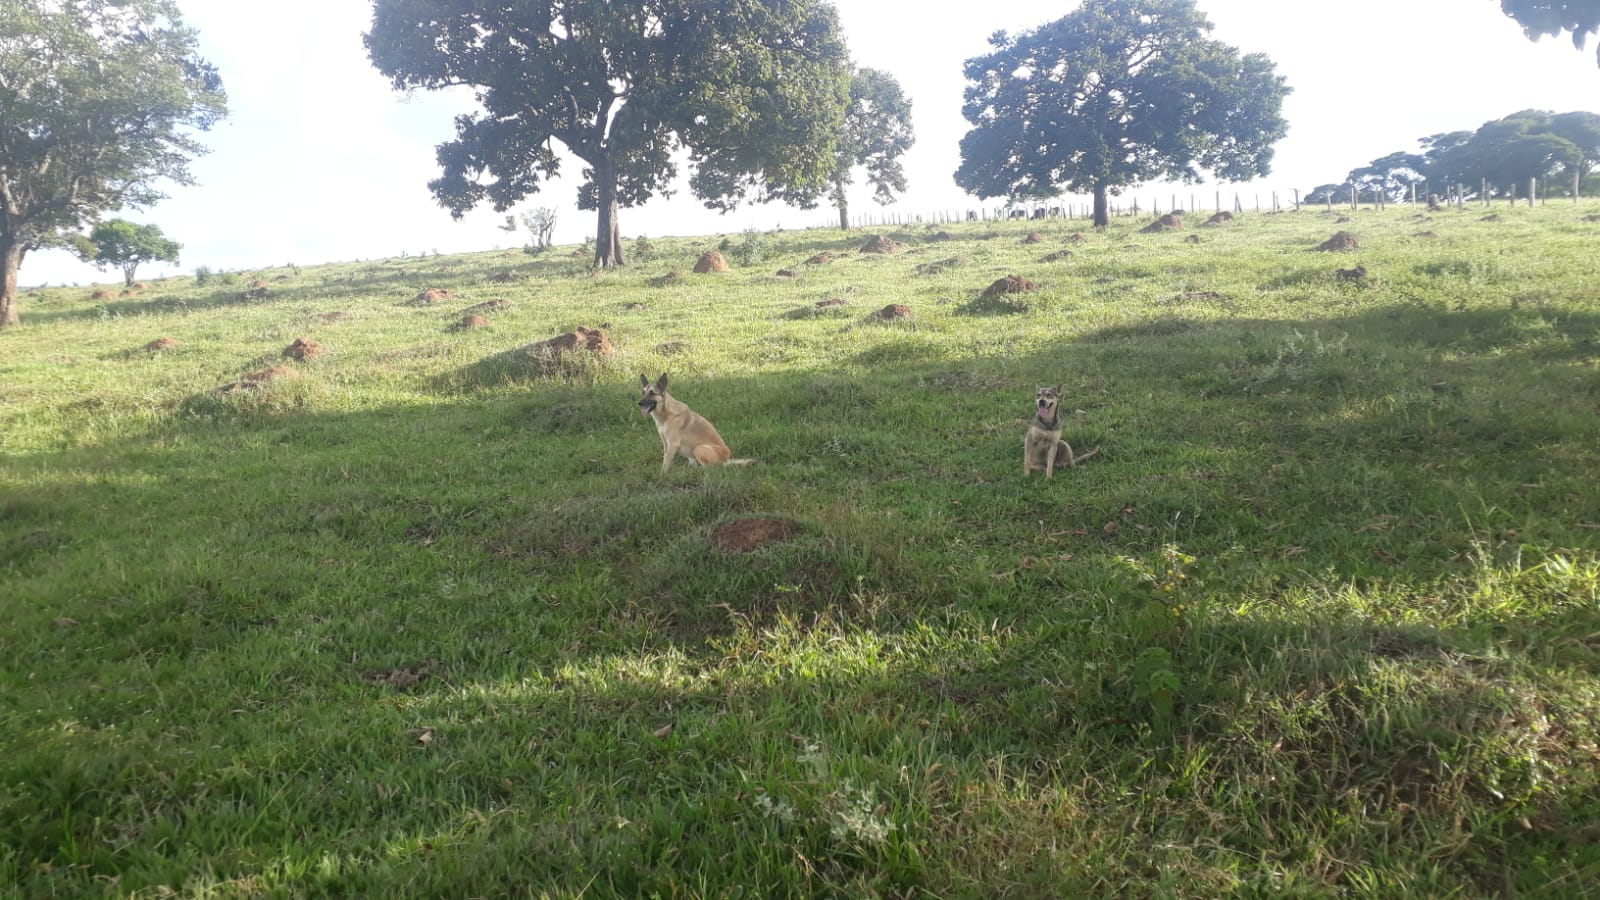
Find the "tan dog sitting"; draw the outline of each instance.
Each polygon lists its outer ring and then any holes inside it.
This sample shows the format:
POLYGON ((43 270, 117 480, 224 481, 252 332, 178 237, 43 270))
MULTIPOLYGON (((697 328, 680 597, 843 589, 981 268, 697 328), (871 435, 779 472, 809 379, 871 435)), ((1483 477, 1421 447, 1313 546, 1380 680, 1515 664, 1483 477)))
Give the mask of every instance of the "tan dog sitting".
POLYGON ((1070 468, 1094 456, 1100 451, 1098 447, 1076 458, 1069 444, 1061 438, 1061 427, 1059 419, 1059 405, 1062 393, 1062 385, 1052 387, 1042 387, 1037 390, 1035 416, 1030 423, 1024 442, 1024 476, 1034 471, 1044 471, 1047 478, 1053 477, 1053 470, 1059 460, 1070 468))
POLYGON ((639 404, 641 412, 654 420, 664 447, 662 466, 664 472, 669 469, 675 455, 681 455, 691 463, 705 466, 716 465, 750 465, 753 459, 732 459, 730 449, 710 422, 667 393, 668 375, 664 372, 653 385, 645 375, 641 374, 642 397, 639 404))

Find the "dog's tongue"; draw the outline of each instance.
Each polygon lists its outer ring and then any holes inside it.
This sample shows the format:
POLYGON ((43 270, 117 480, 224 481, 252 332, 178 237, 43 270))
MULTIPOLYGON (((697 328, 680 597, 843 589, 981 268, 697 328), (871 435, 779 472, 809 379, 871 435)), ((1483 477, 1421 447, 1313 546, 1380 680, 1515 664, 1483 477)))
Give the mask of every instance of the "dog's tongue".
POLYGON ((650 415, 650 411, 644 407, 640 407, 641 411, 641 415, 647 417, 650 415))

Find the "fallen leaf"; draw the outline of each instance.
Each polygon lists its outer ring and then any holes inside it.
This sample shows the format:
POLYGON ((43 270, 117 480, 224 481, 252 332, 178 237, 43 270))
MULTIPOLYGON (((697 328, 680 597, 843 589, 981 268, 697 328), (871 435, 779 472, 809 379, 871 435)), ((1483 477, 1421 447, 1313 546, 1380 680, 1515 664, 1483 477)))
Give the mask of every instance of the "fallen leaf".
POLYGON ((667 738, 673 731, 675 727, 674 723, 669 723, 653 731, 654 738, 663 739, 667 738))
POLYGON ((1283 554, 1286 557, 1292 557, 1301 555, 1307 552, 1309 548, 1298 546, 1286 548, 1283 554))
POLYGON ((427 746, 432 743, 434 734, 434 728, 430 727, 423 727, 413 730, 414 742, 417 746, 427 746))
POLYGON ((75 626, 80 624, 78 621, 69 617, 58 617, 53 620, 53 623, 58 626, 65 627, 75 626))
POLYGON ((1107 535, 1114 535, 1118 533, 1119 527, 1115 521, 1108 521, 1102 528, 1103 533, 1107 535))

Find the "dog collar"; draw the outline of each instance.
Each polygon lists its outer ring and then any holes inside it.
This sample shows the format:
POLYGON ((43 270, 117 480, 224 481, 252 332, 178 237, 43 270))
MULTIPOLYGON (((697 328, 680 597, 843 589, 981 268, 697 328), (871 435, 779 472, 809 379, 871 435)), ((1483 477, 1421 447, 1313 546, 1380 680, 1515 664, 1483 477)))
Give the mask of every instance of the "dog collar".
POLYGON ((1056 430, 1059 426, 1059 416, 1058 416, 1047 422, 1040 417, 1036 416, 1035 423, 1045 430, 1056 430))

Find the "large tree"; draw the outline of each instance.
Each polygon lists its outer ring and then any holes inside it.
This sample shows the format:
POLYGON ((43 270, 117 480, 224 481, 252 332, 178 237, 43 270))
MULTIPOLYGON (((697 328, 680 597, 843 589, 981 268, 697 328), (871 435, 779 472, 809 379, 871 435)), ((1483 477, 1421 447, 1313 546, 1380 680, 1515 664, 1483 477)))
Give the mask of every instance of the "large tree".
POLYGON ((845 189, 852 181, 852 172, 858 166, 864 168, 868 182, 874 186, 874 199, 880 204, 888 204, 907 189, 907 181, 899 159, 915 141, 911 123, 911 104, 896 79, 890 73, 863 67, 852 72, 849 92, 850 100, 838 146, 837 162, 831 199, 838 211, 841 229, 849 230, 849 214, 845 189))
MULTIPOLYGON (((1600 0, 1513 0, 1501 0, 1501 6, 1504 13, 1519 23, 1530 41, 1546 36, 1557 36, 1570 31, 1575 49, 1583 50, 1588 36, 1600 31, 1600 0)), ((1597 63, 1600 63, 1600 48, 1597 48, 1597 63)))
POLYGON ((216 70, 196 54, 196 33, 184 25, 170 0, 0 0, 0 329, 20 323, 15 301, 20 267, 28 251, 62 243, 105 210, 145 206, 163 197, 154 185, 163 178, 179 184, 193 183, 186 164, 204 150, 192 132, 206 129, 225 113, 225 99, 216 70))
POLYGON ((442 175, 428 184, 438 202, 458 218, 485 199, 502 213, 559 174, 558 142, 585 164, 578 205, 598 211, 594 264, 605 267, 624 263, 617 209, 641 204, 657 193, 665 194, 677 172, 674 155, 685 150, 692 168, 691 190, 711 208, 729 209, 746 199, 779 200, 812 207, 828 188, 835 169, 835 142, 847 102, 848 64, 834 9, 822 0, 523 0, 374 0, 373 24, 364 39, 371 61, 399 89, 473 86, 481 110, 456 117, 457 138, 438 147, 442 175))
POLYGON ((1347 182, 1355 188, 1357 197, 1380 191, 1387 200, 1398 202, 1405 199, 1413 187, 1424 181, 1425 158, 1419 154, 1401 151, 1377 158, 1365 166, 1354 169, 1347 176, 1347 182))
POLYGON ((117 267, 123 271, 126 285, 134 284, 137 269, 142 264, 155 261, 178 262, 181 245, 167 238, 158 226, 151 224, 142 225, 119 218, 97 223, 88 237, 74 242, 81 258, 99 268, 117 267))
POLYGON ((1246 54, 1208 37, 1212 26, 1191 0, 1087 0, 1076 12, 1017 37, 999 31, 990 38, 993 53, 967 60, 964 114, 973 127, 960 141, 962 161, 954 179, 961 188, 980 197, 1021 198, 1051 196, 1065 189, 1094 195, 1094 224, 1108 225, 1108 196, 1158 177, 1192 183, 1206 172, 1232 182, 1269 173, 1274 144, 1287 131, 1280 107, 1290 89, 1265 54, 1246 54))
POLYGON ((1519 191, 1529 180, 1565 175, 1577 186, 1600 159, 1600 116, 1579 112, 1556 115, 1546 111, 1526 110, 1486 123, 1474 132, 1456 132, 1424 138, 1427 177, 1443 183, 1462 184, 1475 194, 1486 181, 1491 196, 1519 191))

